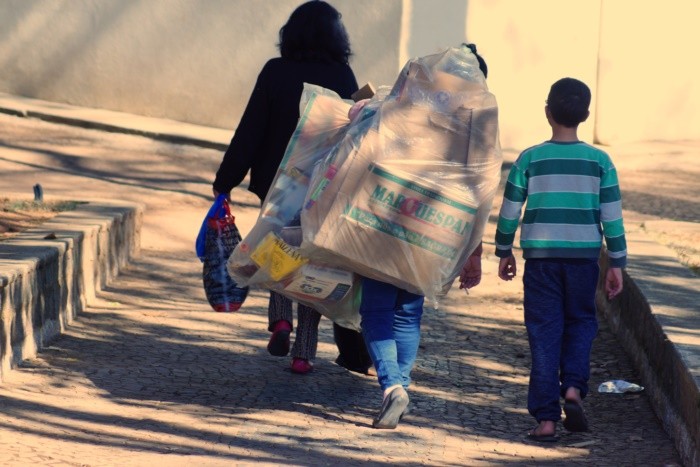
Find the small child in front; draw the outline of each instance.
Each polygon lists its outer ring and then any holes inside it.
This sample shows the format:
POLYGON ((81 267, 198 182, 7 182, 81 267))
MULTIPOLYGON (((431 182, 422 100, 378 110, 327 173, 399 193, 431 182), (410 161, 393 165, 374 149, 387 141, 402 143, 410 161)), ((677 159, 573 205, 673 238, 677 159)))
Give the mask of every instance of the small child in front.
POLYGON ((588 423, 581 404, 588 391, 590 352, 598 328, 596 316, 595 297, 599 269, 598 260, 604 235, 610 265, 605 278, 605 288, 608 298, 612 299, 622 291, 622 269, 626 262, 626 246, 621 206, 621 198, 615 167, 606 153, 578 139, 577 128, 589 115, 591 92, 586 84, 573 78, 564 78, 552 84, 544 112, 552 129, 551 139, 521 152, 510 171, 498 220, 496 238, 496 254, 500 259, 498 275, 507 282, 516 276, 516 260, 511 251, 522 208, 525 204, 520 242, 525 260, 524 285, 524 316, 532 359, 528 396, 528 411, 539 423, 527 436, 538 442, 556 442, 556 424, 561 418, 560 396, 564 398, 565 428, 569 431, 588 431, 588 423))

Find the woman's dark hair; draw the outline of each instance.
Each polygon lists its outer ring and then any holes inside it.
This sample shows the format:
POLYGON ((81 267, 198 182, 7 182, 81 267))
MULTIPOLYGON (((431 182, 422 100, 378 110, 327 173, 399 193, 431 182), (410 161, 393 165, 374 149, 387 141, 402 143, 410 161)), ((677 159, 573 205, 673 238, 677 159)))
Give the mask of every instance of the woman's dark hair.
POLYGON ((581 81, 573 78, 563 78, 554 83, 551 87, 547 99, 547 105, 553 119, 557 123, 566 127, 575 127, 588 118, 589 107, 591 100, 591 92, 587 85, 581 81))
POLYGON ((477 48, 475 44, 466 44, 465 42, 464 46, 466 46, 475 56, 479 64, 479 67, 483 74, 485 78, 487 78, 488 70, 485 60, 477 53, 477 48))
POLYGON ((342 15, 333 7, 324 1, 312 0, 301 5, 292 13, 287 22, 279 31, 279 42, 278 47, 282 57, 300 61, 318 61, 348 63, 349 58, 352 54, 348 35, 341 20, 342 15))

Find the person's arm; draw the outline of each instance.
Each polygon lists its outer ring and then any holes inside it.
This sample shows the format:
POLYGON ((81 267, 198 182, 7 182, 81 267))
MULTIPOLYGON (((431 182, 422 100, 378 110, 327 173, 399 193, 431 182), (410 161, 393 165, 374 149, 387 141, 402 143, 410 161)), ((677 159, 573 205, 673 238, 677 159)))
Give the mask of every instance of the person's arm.
POLYGON ((621 203, 621 195, 615 167, 610 161, 609 166, 605 167, 600 186, 600 217, 607 250, 609 267, 606 273, 605 287, 607 298, 611 299, 620 294, 623 288, 622 268, 626 265, 627 252, 621 203))
POLYGON ((506 257, 500 259, 498 269, 498 275, 502 280, 509 281, 516 277, 517 273, 517 262, 515 257, 511 254, 510 256, 506 257))
POLYGON ((606 273, 605 288, 607 297, 610 300, 621 293, 623 289, 623 282, 622 269, 615 267, 609 267, 606 273))
POLYGON ((479 284, 482 276, 481 260, 483 249, 482 243, 480 242, 476 249, 471 254, 462 267, 460 275, 460 289, 469 289, 479 284))
POLYGON ((222 193, 229 194, 232 189, 241 183, 251 168, 253 159, 258 155, 260 147, 265 138, 270 107, 267 86, 268 65, 266 65, 260 73, 239 124, 225 153, 213 183, 213 191, 215 195, 222 193))
POLYGON ((518 167, 518 160, 510 170, 499 215, 495 240, 496 248, 495 255, 500 258, 498 273, 499 277, 504 280, 511 280, 516 276, 517 270, 515 257, 513 256, 512 249, 522 209, 527 198, 527 178, 523 171, 518 167))
POLYGON ((609 167, 604 167, 604 172, 600 182, 600 190, 599 194, 600 204, 600 217, 608 255, 610 268, 623 268, 626 264, 627 251, 622 214, 621 196, 615 167, 610 163, 609 167))

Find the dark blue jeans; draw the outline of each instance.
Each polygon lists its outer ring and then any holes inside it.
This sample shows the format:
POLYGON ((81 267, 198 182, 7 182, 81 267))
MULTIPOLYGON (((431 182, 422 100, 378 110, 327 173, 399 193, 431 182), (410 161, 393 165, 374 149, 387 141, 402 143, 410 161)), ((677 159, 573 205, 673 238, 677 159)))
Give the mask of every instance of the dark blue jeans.
POLYGON ((579 388, 582 398, 587 395, 590 372, 590 354, 593 340, 598 330, 595 302, 595 294, 599 270, 597 259, 527 259, 525 265, 524 282, 524 313, 532 359, 528 397, 528 411, 539 422, 545 420, 557 421, 561 419, 560 399, 569 387, 579 388))
POLYGON ((399 383, 406 389, 410 382, 410 374, 416 358, 420 339, 420 326, 423 309, 423 296, 413 294, 389 284, 366 278, 362 280, 362 297, 360 309, 362 331, 368 351, 375 366, 380 386, 383 390, 399 383))

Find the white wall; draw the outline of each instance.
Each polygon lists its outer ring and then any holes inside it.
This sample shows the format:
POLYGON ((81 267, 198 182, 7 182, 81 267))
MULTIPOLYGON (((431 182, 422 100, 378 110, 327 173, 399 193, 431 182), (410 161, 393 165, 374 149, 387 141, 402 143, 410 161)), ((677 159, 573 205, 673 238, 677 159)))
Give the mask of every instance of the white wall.
POLYGON ((603 0, 601 42, 598 94, 598 112, 596 116, 596 136, 603 144, 621 141, 700 139, 700 63, 697 58, 700 41, 700 1, 668 0, 663 2, 620 0, 603 0))
MULTIPOLYGON (((658 139, 700 139, 700 85, 695 49, 700 41, 700 1, 668 0, 662 3, 650 0, 329 0, 342 12, 355 53, 351 63, 360 84, 391 85, 406 60, 466 41, 475 42, 489 65, 488 85, 499 101, 502 145, 518 150, 550 137, 543 111, 550 84, 562 77, 571 76, 590 84, 593 94, 592 118, 581 126, 580 137, 601 143, 658 139)), ((301 0, 1 0, 0 5, 0 92, 234 129, 262 64, 277 54, 278 30, 301 0)))
MULTIPOLYGON (((0 4, 0 91, 20 95, 90 107, 102 108, 234 129, 246 103, 257 75, 266 60, 279 54, 276 48, 280 28, 300 1, 292 0, 3 0, 0 4)), ((343 14, 356 54, 351 63, 360 83, 370 80, 394 80, 399 66, 396 52, 400 38, 402 0, 337 0, 332 2, 343 14)))
POLYGON ((467 0, 413 0, 405 2, 405 7, 409 14, 409 19, 404 26, 403 34, 406 42, 406 56, 402 57, 404 63, 408 58, 419 57, 438 52, 447 47, 459 46, 466 38, 467 0))
MULTIPOLYGON (((471 0, 469 4, 467 31, 468 40, 475 43, 489 66, 488 84, 490 89, 496 96, 499 104, 501 143, 504 148, 522 149, 548 139, 552 134, 544 115, 545 101, 551 86, 556 80, 565 77, 577 78, 588 84, 594 94, 596 90, 596 75, 599 32, 600 2, 591 0, 576 1, 546 0, 471 0)), ((594 124, 591 119, 580 127, 579 138, 592 141, 594 124)), ((595 115, 595 101, 591 112, 595 115)))
POLYGON ((695 50, 700 42, 700 3, 686 0, 667 0, 663 2, 645 0, 468 0, 467 33, 469 40, 478 44, 490 67, 489 86, 499 100, 502 143, 506 147, 521 149, 548 136, 549 130, 543 115, 544 102, 550 85, 558 78, 569 76, 584 80, 593 92, 592 117, 581 126, 580 137, 603 144, 610 144, 630 141, 700 139, 700 70, 695 50))

